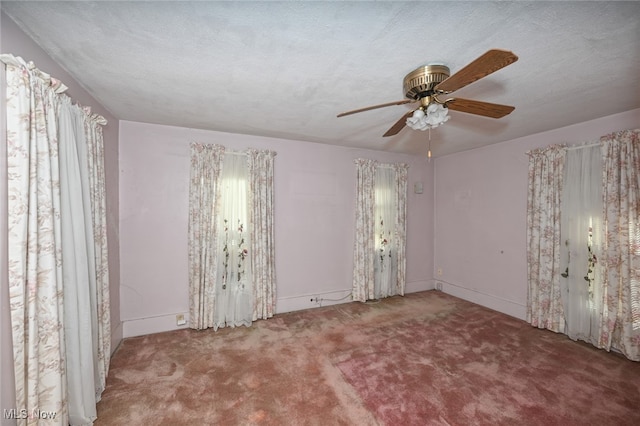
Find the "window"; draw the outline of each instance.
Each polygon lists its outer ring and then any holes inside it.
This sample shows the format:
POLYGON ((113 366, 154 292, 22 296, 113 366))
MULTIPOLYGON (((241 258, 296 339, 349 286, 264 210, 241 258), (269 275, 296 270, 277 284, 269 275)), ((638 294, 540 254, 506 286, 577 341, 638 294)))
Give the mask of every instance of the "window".
POLYGON ((375 246, 376 250, 375 263, 375 284, 374 290, 376 298, 382 298, 396 294, 395 285, 397 277, 397 269, 398 259, 396 246, 398 242, 395 233, 397 208, 396 185, 396 174, 394 168, 381 166, 376 168, 375 177, 375 210, 374 215, 376 219, 375 226, 375 246))
POLYGON ((189 189, 189 248, 190 326, 196 329, 216 328, 228 326, 250 325, 253 320, 272 318, 275 308, 274 214, 273 187, 274 151, 249 149, 242 153, 226 152, 225 146, 193 142, 191 146, 191 181, 189 189))
POLYGON ((217 254, 216 307, 214 317, 215 327, 250 325, 252 312, 251 263, 249 258, 250 238, 248 215, 249 204, 249 175, 246 155, 241 155, 225 153, 220 178, 220 187, 218 215, 213 217, 216 222, 218 239, 217 254))
POLYGON ((602 288, 601 269, 598 263, 602 249, 602 213, 603 209, 602 196, 602 164, 599 144, 594 146, 568 150, 566 160, 564 182, 561 205, 561 258, 562 269, 561 288, 562 301, 566 322, 566 333, 570 338, 596 343, 599 335, 599 322, 602 310, 602 288))

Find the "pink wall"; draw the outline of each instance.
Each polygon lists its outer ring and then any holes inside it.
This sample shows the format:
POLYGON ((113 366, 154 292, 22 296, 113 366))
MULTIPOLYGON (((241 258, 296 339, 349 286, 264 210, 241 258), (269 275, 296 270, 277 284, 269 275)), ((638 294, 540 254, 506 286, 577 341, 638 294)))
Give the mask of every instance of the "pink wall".
POLYGON ((189 142, 220 143, 233 151, 250 147, 276 150, 275 166, 277 313, 317 306, 309 300, 313 296, 335 299, 348 295, 352 276, 352 244, 354 231, 355 157, 366 157, 385 162, 408 162, 409 168, 407 291, 432 288, 433 192, 433 167, 423 158, 374 151, 358 150, 319 144, 122 121, 120 125, 120 167, 121 295, 125 337, 176 328, 175 314, 188 312, 187 234, 188 216, 189 142), (413 184, 418 181, 424 182, 425 192, 419 195, 412 192, 413 184))
POLYGON ((527 291, 526 272, 526 209, 528 158, 525 154, 530 149, 557 143, 573 144, 597 140, 600 136, 614 131, 640 127, 640 109, 623 113, 490 146, 442 157, 435 159, 435 253, 434 262, 435 278, 442 283, 444 291, 519 318, 524 319, 526 314, 527 291))
MULTIPOLYGON (((106 185, 107 195, 107 219, 109 247, 112 335, 112 349, 116 348, 122 338, 122 331, 120 319, 120 309, 119 280, 120 276, 118 231, 119 217, 118 130, 119 122, 110 112, 106 110, 59 65, 52 60, 49 56, 26 35, 17 26, 9 17, 2 13, 0 19, 0 52, 19 56, 28 61, 33 61, 37 67, 62 81, 68 87, 67 94, 75 101, 83 105, 91 106, 93 111, 104 116, 109 123, 104 129, 106 185)), ((0 408, 9 408, 14 406, 13 369, 8 302, 8 289, 6 259, 7 223, 6 200, 6 142, 2 142, 0 149, 0 267, 2 273, 0 277, 0 341, 1 345, 0 356, 0 408)), ((5 78, 3 73, 1 91, 3 96, 0 100, 1 110, 4 111, 5 78)), ((5 134, 4 122, 2 123, 1 134, 5 134)))

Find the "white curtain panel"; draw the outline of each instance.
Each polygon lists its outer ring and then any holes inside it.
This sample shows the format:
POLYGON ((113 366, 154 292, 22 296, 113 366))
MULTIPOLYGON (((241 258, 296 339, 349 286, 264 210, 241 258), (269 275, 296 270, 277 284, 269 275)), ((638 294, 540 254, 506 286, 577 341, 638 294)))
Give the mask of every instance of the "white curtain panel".
POLYGON ((252 281, 251 263, 249 257, 251 242, 248 219, 249 177, 246 155, 242 154, 231 154, 227 152, 224 156, 217 199, 218 203, 214 208, 215 214, 214 219, 218 232, 216 255, 216 271, 214 318, 214 329, 227 326, 233 327, 242 325, 251 326, 253 312, 252 281))
POLYGON ((375 224, 375 255, 374 292, 375 298, 383 298, 396 294, 396 282, 398 265, 397 250, 396 222, 397 200, 395 188, 395 170, 390 167, 377 167, 375 171, 374 191, 375 195, 375 206, 374 210, 375 224))
POLYGON ((274 202, 274 159, 276 155, 274 151, 249 149, 247 154, 250 183, 250 201, 249 214, 251 250, 249 254, 253 276, 253 320, 270 318, 274 315, 276 302, 275 246, 275 234, 274 221, 275 217, 274 202))
POLYGON ((602 156, 599 143, 588 146, 571 148, 567 150, 561 206, 561 241, 562 275, 561 284, 564 313, 566 324, 564 332, 573 340, 583 340, 597 345, 599 337, 598 329, 602 306, 600 266, 596 259, 601 258, 602 214, 603 209, 602 194, 602 156))
POLYGON ((190 327, 196 329, 202 329, 214 327, 215 286, 217 274, 216 252, 217 248, 217 229, 214 209, 219 192, 221 167, 225 148, 219 145, 192 143, 190 147, 191 155, 191 165, 189 193, 189 230, 188 247, 190 302, 190 327))
POLYGON ((564 167, 567 148, 553 145, 547 148, 529 151, 527 211, 527 272, 528 288, 527 321, 535 327, 546 328, 556 332, 563 332, 565 328, 565 320, 561 296, 560 281, 561 277, 560 248, 561 241, 560 230, 560 199, 563 182, 564 167))
POLYGON ((69 98, 64 98, 60 104, 59 115, 59 144, 62 244, 62 263, 64 290, 65 340, 67 359, 68 402, 69 406, 69 422, 75 425, 90 424, 97 418, 95 387, 94 349, 97 345, 97 320, 95 260, 94 251, 92 218, 90 202, 86 141, 84 136, 83 113, 72 106, 69 98), (85 366, 81 370, 73 366, 85 366))
POLYGON ((640 129, 616 132, 602 137, 603 175, 604 184, 603 193, 605 206, 604 211, 605 234, 602 260, 603 276, 603 289, 602 298, 604 307, 600 325, 600 346, 608 350, 613 346, 623 352, 630 359, 640 362, 640 129))
MULTIPOLYGON (((56 414, 47 424, 91 425, 96 418, 96 405, 105 387, 110 358, 110 340, 109 295, 102 127, 107 121, 74 104, 64 93, 66 86, 19 58, 8 55, 0 55, 6 66, 7 90, 7 141, 9 234, 8 239, 10 298, 15 369, 16 409, 33 413, 35 409, 56 414)), ((19 424, 36 424, 38 418, 18 419, 19 424)))

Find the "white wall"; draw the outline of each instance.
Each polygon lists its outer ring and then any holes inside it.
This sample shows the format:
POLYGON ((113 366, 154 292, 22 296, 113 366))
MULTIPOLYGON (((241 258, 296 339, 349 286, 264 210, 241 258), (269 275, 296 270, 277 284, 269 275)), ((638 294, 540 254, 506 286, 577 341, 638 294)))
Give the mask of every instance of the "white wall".
POLYGON ((434 261, 435 277, 446 292, 522 319, 526 316, 527 289, 526 272, 526 213, 528 158, 525 153, 530 149, 558 143, 573 144, 598 140, 600 136, 614 131, 640 127, 640 109, 477 149, 442 157, 435 159, 435 256, 434 261))
POLYGON ((175 314, 188 314, 187 230, 188 224, 189 142, 220 143, 231 150, 241 150, 249 147, 275 150, 275 212, 277 299, 277 313, 318 306, 309 300, 316 296, 333 299, 349 295, 352 279, 352 248, 354 234, 355 158, 366 157, 385 162, 409 162, 407 269, 407 292, 432 288, 433 230, 433 187, 432 182, 433 164, 420 157, 345 148, 319 144, 123 121, 120 125, 120 164, 121 310, 125 337, 168 330, 177 328, 175 314), (422 181, 426 191, 422 194, 413 194, 413 184, 422 181))

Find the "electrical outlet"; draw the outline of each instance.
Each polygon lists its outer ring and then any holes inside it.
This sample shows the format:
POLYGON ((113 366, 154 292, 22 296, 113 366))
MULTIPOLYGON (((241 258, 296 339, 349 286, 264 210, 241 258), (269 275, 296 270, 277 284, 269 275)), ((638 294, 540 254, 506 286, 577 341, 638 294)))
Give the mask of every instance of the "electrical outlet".
POLYGON ((435 285, 435 289, 438 291, 442 291, 442 282, 438 281, 436 281, 435 285))
POLYGON ((179 326, 185 325, 186 323, 185 315, 183 314, 177 314, 176 317, 176 324, 179 326))

